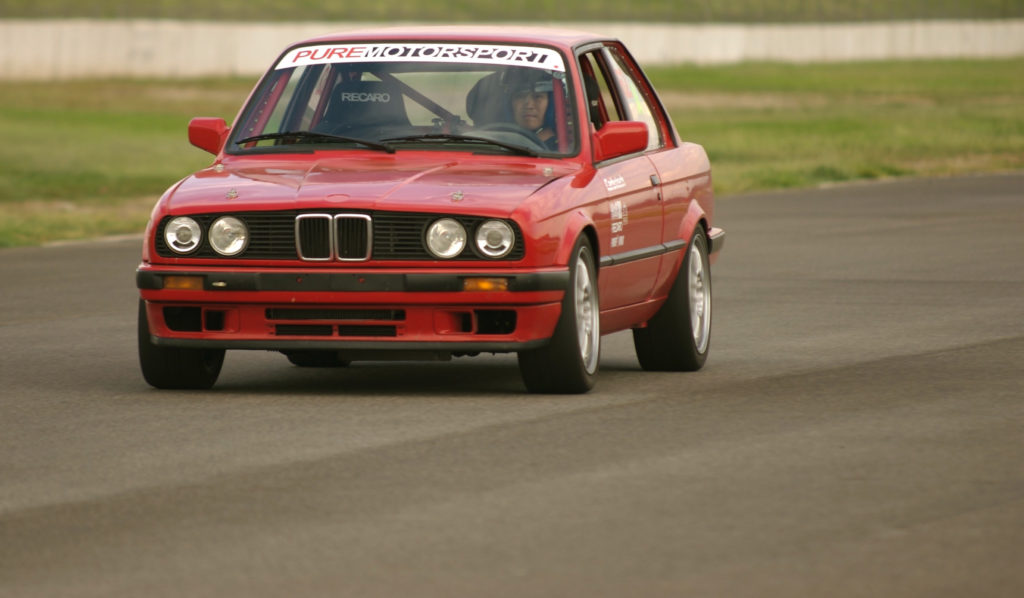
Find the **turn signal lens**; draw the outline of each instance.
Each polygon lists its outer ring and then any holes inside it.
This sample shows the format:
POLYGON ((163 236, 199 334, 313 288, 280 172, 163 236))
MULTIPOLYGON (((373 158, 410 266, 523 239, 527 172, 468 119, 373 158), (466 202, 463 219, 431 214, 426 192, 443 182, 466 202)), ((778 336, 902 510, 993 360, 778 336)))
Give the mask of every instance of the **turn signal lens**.
POLYGON ((204 280, 202 276, 165 276, 163 279, 163 288, 173 290, 202 290, 204 286, 203 284, 204 280))
POLYGON ((463 291, 508 291, 508 278, 467 278, 463 280, 463 291))

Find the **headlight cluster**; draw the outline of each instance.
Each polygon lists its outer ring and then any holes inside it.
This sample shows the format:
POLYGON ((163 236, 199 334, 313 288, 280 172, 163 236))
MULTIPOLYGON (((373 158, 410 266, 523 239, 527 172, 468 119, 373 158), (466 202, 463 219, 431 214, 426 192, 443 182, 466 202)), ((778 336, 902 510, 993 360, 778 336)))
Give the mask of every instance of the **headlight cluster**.
MULTIPOLYGON (((243 221, 231 216, 223 216, 213 221, 208 230, 210 247, 219 254, 225 256, 233 256, 239 254, 247 247, 249 239, 248 229, 243 221)), ((204 234, 200 224, 190 217, 176 217, 168 222, 164 229, 164 238, 167 246, 177 253, 182 254, 190 254, 200 246, 204 234)))
MULTIPOLYGON (((467 245, 468 235, 464 226, 453 218, 443 218, 433 222, 427 229, 426 242, 429 251, 435 256, 442 259, 449 259, 458 256, 467 245)), ((475 231, 475 248, 483 256, 489 258, 501 258, 509 254, 514 247, 515 235, 511 226, 506 222, 499 220, 487 220, 480 224, 475 231)))

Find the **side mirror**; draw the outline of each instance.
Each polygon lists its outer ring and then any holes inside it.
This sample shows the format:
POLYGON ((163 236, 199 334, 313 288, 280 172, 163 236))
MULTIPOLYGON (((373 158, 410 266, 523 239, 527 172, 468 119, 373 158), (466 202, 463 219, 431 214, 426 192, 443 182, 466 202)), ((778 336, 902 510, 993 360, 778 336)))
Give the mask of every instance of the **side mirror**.
POLYGON ((641 151, 648 146, 648 129, 645 123, 634 121, 613 121, 607 123, 593 136, 594 148, 594 161, 598 162, 641 151))
POLYGON ((215 155, 219 153, 226 139, 229 130, 224 118, 198 117, 190 121, 188 127, 188 136, 191 144, 215 155))

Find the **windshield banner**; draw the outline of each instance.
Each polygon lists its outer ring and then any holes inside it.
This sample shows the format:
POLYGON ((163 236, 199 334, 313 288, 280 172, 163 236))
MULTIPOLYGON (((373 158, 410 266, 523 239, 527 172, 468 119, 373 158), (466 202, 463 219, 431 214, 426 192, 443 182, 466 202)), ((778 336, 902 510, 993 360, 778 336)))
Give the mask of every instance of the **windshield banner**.
POLYGON ((442 43, 415 43, 395 42, 389 43, 367 44, 363 43, 309 46, 293 49, 284 56, 274 68, 278 69, 329 63, 387 62, 435 62, 468 63, 527 67, 565 72, 565 67, 561 55, 554 49, 530 46, 510 46, 442 43))

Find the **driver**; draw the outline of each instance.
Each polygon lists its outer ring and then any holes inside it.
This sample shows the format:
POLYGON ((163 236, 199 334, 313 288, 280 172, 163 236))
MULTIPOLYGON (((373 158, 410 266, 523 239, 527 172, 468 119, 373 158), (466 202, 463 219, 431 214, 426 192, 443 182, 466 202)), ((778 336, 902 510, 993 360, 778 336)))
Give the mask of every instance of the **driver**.
POLYGON ((549 150, 557 150, 557 141, 552 123, 553 119, 552 94, 553 86, 551 77, 545 72, 533 69, 520 68, 510 73, 505 82, 515 123, 519 126, 534 133, 549 150))

